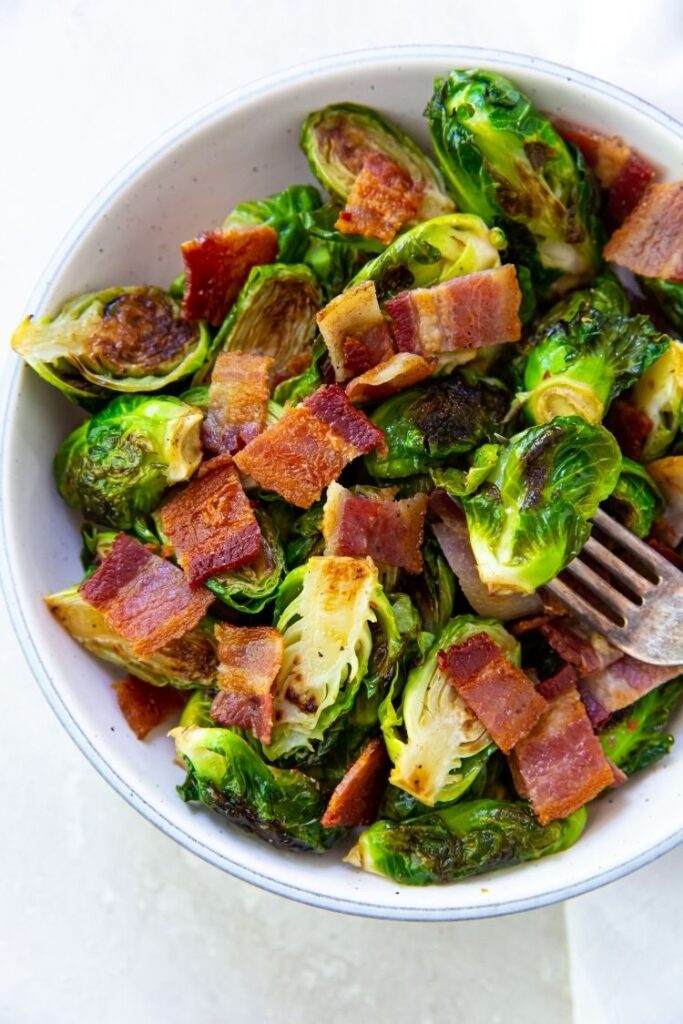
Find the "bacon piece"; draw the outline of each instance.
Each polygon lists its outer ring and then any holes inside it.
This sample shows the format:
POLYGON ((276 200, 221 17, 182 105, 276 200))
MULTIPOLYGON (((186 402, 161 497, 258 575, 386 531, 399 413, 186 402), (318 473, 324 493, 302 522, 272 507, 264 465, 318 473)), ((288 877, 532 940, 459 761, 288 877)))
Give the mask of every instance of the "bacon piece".
POLYGON ((397 348, 401 351, 409 351, 424 355, 435 355, 439 353, 516 341, 520 339, 522 327, 518 314, 522 297, 515 268, 511 263, 500 267, 454 278, 429 288, 421 288, 403 292, 386 302, 384 307, 391 317, 397 348))
POLYGON ((182 244, 181 249, 185 266, 185 289, 182 308, 183 317, 189 321, 204 320, 216 327, 220 325, 234 302, 251 269, 256 266, 271 263, 276 259, 278 250, 278 235, 272 227, 265 225, 256 225, 239 229, 210 231, 182 244))
POLYGON ((423 357, 412 353, 402 352, 392 356, 351 380, 346 387, 346 395, 353 404, 375 401, 385 398, 414 385, 427 378, 433 371, 434 365, 423 357))
POLYGON ((542 614, 521 619, 516 622, 510 624, 506 627, 513 636, 518 637, 537 630, 542 626, 554 620, 558 615, 554 612, 550 613, 542 614))
POLYGON ((545 711, 547 704, 526 674, 511 663, 503 654, 500 648, 484 631, 438 653, 438 663, 441 670, 484 726, 500 749, 507 754, 527 734, 545 711))
POLYGON ((650 164, 636 153, 631 151, 629 158, 623 167, 617 179, 607 192, 607 212, 615 223, 621 224, 640 202, 646 193, 655 176, 655 170, 650 164))
POLYGON ((379 306, 374 281, 365 281, 344 291, 329 302, 316 316, 316 321, 326 344, 337 382, 345 382, 390 357, 395 350, 389 329, 379 306))
POLYGON ((612 261, 640 276, 675 281, 683 281, 683 181, 671 184, 655 184, 650 186, 644 197, 611 237, 604 250, 605 259, 612 261))
POLYGON ((242 351, 229 351, 219 353, 213 369, 208 395, 208 411, 202 426, 202 441, 205 449, 216 454, 226 453, 233 454, 259 434, 265 428, 267 408, 270 392, 270 381, 273 358, 242 351))
POLYGON ((415 219, 424 191, 424 184, 416 182, 394 161, 382 153, 370 152, 363 157, 362 167, 356 178, 335 226, 340 232, 378 239, 387 245, 392 241, 401 227, 415 219))
POLYGON ((528 735, 519 741, 508 758, 518 795, 529 799, 541 824, 545 825, 554 820, 566 817, 591 800, 614 781, 613 772, 592 729, 588 716, 576 689, 570 689, 549 701, 546 710, 528 735))
POLYGON ((421 551, 427 505, 427 494, 419 494, 409 499, 395 500, 377 500, 355 495, 334 482, 329 485, 323 518, 323 533, 325 540, 325 554, 361 557, 370 556, 376 563, 398 567, 412 573, 421 573, 423 566, 421 551))
POLYGON ((213 595, 203 587, 192 591, 181 569, 151 552, 135 539, 121 533, 116 539, 109 553, 95 573, 86 579, 79 589, 84 600, 102 612, 108 625, 128 642, 136 655, 147 655, 184 635, 196 626, 213 600, 213 595))
POLYGON ((566 621, 559 619, 542 625, 539 630, 547 642, 562 659, 575 667, 581 675, 607 667, 622 656, 622 652, 607 641, 601 634, 584 629, 576 620, 570 619, 566 621))
POLYGON ((658 539, 674 548, 678 546, 683 538, 683 455, 663 457, 647 464, 647 470, 664 496, 665 506, 665 512, 657 522, 656 529, 658 539))
POLYGON ((547 700, 551 700, 572 689, 575 689, 578 681, 578 675, 574 666, 565 663, 556 673, 539 683, 536 689, 539 694, 547 700))
POLYGON ((261 487, 278 493, 288 502, 302 508, 308 508, 320 497, 322 490, 338 477, 344 467, 356 457, 384 444, 384 435, 365 415, 351 405, 341 387, 335 384, 321 387, 300 405, 285 412, 282 417, 236 455, 235 462, 241 471, 253 477, 261 487))
POLYGON ((617 399, 611 403, 605 422, 606 427, 614 434, 624 454, 635 461, 642 459, 644 445, 653 427, 653 422, 646 414, 635 406, 623 399, 617 399))
POLYGON ((610 715, 630 705, 647 693, 683 673, 683 666, 667 666, 651 665, 637 660, 628 655, 624 655, 606 668, 585 675, 580 681, 579 689, 593 724, 597 726, 602 725, 610 715))
POLYGON ((266 745, 271 743, 274 716, 273 705, 273 688, 282 663, 283 651, 283 637, 276 628, 264 626, 246 627, 218 624, 215 631, 218 642, 219 665, 218 678, 221 689, 212 704, 210 717, 220 725, 228 727, 234 726, 251 730, 256 738, 266 745))
POLYGON ((188 694, 180 691, 171 686, 154 686, 132 675, 127 676, 113 685, 119 706, 128 724, 139 740, 143 740, 151 730, 160 724, 174 712, 184 706, 188 694))
POLYGON ((162 527, 172 543, 179 563, 185 572, 192 587, 197 587, 208 578, 254 561, 259 554, 261 542, 260 529, 252 508, 242 488, 238 472, 230 457, 225 454, 203 462, 196 477, 165 504, 160 511, 162 527))
POLYGON ((374 738, 369 742, 355 762, 350 766, 332 794, 327 807, 321 819, 321 825, 326 828, 339 827, 353 827, 370 824, 376 819, 380 801, 387 782, 389 764, 385 746, 382 738, 374 738))

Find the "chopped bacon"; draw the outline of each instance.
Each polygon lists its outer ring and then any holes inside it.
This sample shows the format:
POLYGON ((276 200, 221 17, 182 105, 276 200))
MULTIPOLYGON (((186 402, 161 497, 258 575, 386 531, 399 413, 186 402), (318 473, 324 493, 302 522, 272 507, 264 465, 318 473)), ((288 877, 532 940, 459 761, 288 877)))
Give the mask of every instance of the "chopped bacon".
POLYGON ((261 538, 260 529, 252 508, 243 490, 237 470, 230 457, 224 454, 204 462, 195 478, 164 505, 160 514, 163 529, 172 543, 179 563, 185 572, 192 587, 197 587, 208 578, 254 561, 260 552, 261 538))
POLYGON ((595 735, 583 704, 576 689, 570 689, 549 701, 546 710, 528 735, 519 741, 508 759, 518 795, 529 799, 541 824, 545 825, 554 820, 564 818, 581 807, 614 782, 614 775, 595 735))
POLYGON ((342 233, 355 234, 378 239, 385 244, 392 242, 400 228, 415 219, 424 191, 423 183, 415 181, 394 161, 385 155, 377 152, 371 152, 364 155, 361 169, 355 179, 344 208, 341 212, 335 226, 342 233))
POLYGON ((518 637, 537 630, 542 626, 554 620, 558 615, 554 612, 550 613, 546 613, 524 618, 510 624, 506 627, 513 636, 518 637))
POLYGON ((150 551, 138 541, 122 533, 118 535, 109 553, 94 574, 87 578, 80 588, 80 593, 84 600, 102 612, 108 625, 128 642, 136 655, 145 656, 162 647, 193 629, 205 614, 213 599, 212 594, 204 587, 192 591, 181 569, 150 551))
POLYGON ((219 724, 227 727, 234 726, 251 730, 256 738, 266 745, 271 743, 274 716, 273 707, 273 687, 282 663, 283 651, 283 637, 276 628, 264 626, 250 627, 234 626, 222 623, 216 626, 216 637, 218 641, 219 664, 218 677, 221 689, 212 703, 211 718, 219 724))
POLYGON ((586 630, 575 620, 571 619, 567 621, 556 619, 540 626, 540 632, 549 645, 563 660, 577 668, 581 675, 607 667, 622 656, 622 652, 607 641, 601 634, 586 630))
POLYGON ((428 498, 426 494, 419 494, 411 498, 399 500, 377 500, 355 495, 336 483, 329 485, 323 518, 323 532, 325 539, 325 554, 361 557, 370 556, 376 563, 398 567, 412 573, 420 573, 423 567, 421 551, 428 498))
POLYGON ((520 340, 522 327, 519 317, 521 294, 515 268, 511 263, 500 267, 454 278, 429 288, 421 288, 403 292, 386 302, 385 308, 391 317, 396 344, 399 350, 428 355, 516 341, 520 340))
POLYGON ((576 688, 578 679, 578 675, 575 667, 565 663, 556 673, 540 682, 537 688, 537 692, 547 700, 551 700, 572 689, 576 688))
POLYGON ((607 211, 614 222, 620 225, 641 201, 655 176, 655 170, 649 163, 635 152, 631 152, 617 179, 609 189, 607 195, 607 211))
POLYGON ((370 741, 357 759, 349 768, 333 792, 321 821, 323 827, 353 827, 370 824, 376 819, 381 797, 386 786, 389 763, 384 742, 380 737, 370 741))
POLYGON ((350 401, 356 404, 383 399, 420 382, 430 376, 434 367, 432 363, 421 356, 413 353, 402 352, 392 356, 351 380, 346 387, 346 394, 350 401))
POLYGON ((265 225, 258 225, 237 229, 211 231, 181 245, 185 268, 185 288, 182 311, 184 319, 192 321, 205 320, 215 327, 220 325, 234 302, 251 269, 256 266, 271 263, 276 259, 278 250, 278 235, 272 227, 265 225))
POLYGON ((665 506, 665 511, 656 524, 656 534, 658 539, 674 548, 678 546, 683 538, 683 455, 663 457, 647 464, 647 470, 664 496, 665 506))
POLYGON ((603 724, 611 714, 628 706, 650 691, 683 673, 683 666, 667 666, 651 665, 637 660, 628 655, 624 655, 606 668, 585 675, 580 681, 579 689, 593 724, 597 726, 603 724))
POLYGON ((208 411, 202 426, 202 441, 205 449, 216 454, 226 453, 233 454, 259 434, 265 427, 267 408, 270 392, 270 380, 273 358, 242 351, 220 352, 213 369, 208 395, 208 411))
POLYGON ((661 541, 656 537, 648 537, 646 542, 650 547, 667 560, 678 569, 683 571, 683 557, 673 548, 667 544, 661 541))
POLYGON ((610 406, 605 422, 606 426, 616 438, 624 454, 631 459, 638 460, 642 459, 643 449, 653 427, 653 422, 645 413, 624 399, 616 399, 610 406))
POLYGON ((611 237, 604 250, 604 257, 640 276, 675 281, 683 281, 683 181, 675 183, 651 185, 641 201, 611 237))
POLYGON ((484 726, 500 749, 507 754, 530 731, 547 707, 546 702, 523 671, 514 666, 504 655, 499 646, 493 642, 486 632, 481 632, 438 653, 438 662, 441 670, 484 726))
POLYGON ((621 786, 628 780, 628 776, 614 762, 607 758, 608 763, 613 775, 613 779, 611 788, 615 788, 621 786))
POLYGON ((278 493, 288 502, 302 508, 308 508, 320 497, 322 490, 338 477, 344 467, 356 457, 384 444, 384 435, 365 415, 351 405, 341 387, 335 384, 321 387, 300 405, 285 412, 282 417, 236 455, 235 462, 241 471, 253 477, 261 487, 278 493))
POLYGON ((301 374, 308 369, 312 361, 312 352, 310 350, 305 352, 301 352, 294 355, 287 359, 285 363, 277 367, 274 372, 272 378, 272 385, 275 387, 283 382, 301 374))
POLYGON ((317 323, 328 350, 337 382, 344 382, 362 373, 391 356, 395 350, 389 329, 379 306, 374 281, 365 281, 348 289, 331 300, 316 316, 317 323))
POLYGON ((119 706, 128 724, 139 740, 143 740, 149 732, 185 704, 188 695, 170 686, 156 686, 129 675, 120 681, 113 684, 119 706))

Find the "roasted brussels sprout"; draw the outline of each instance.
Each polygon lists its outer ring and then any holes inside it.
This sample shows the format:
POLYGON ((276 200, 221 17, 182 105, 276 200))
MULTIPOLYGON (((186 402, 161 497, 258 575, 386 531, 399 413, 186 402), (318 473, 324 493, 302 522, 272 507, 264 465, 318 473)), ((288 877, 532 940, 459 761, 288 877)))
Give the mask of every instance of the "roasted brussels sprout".
POLYGON ((471 455, 469 467, 465 469, 452 467, 431 469, 430 475, 435 487, 444 489, 451 497, 458 498, 475 492, 487 478, 497 463, 500 449, 498 444, 484 444, 471 455))
POLYGON ((374 152, 379 152, 399 165, 415 183, 422 185, 424 189, 418 215, 418 220, 425 220, 453 210, 453 203, 446 191, 440 172, 410 137, 371 108, 351 103, 333 104, 311 113, 303 123, 300 142, 313 173, 327 191, 343 202, 348 197, 355 179, 361 170, 364 157, 374 152))
POLYGON ((378 821, 365 831, 345 859, 350 863, 367 871, 382 875, 402 884, 420 885, 453 881, 499 868, 537 859, 569 848, 580 836, 586 823, 586 811, 584 807, 567 818, 541 827, 530 807, 523 803, 482 799, 457 804, 451 807, 403 822, 378 821))
POLYGON ((89 409, 98 408, 107 397, 107 391, 132 392, 157 391, 197 371, 208 357, 209 333, 204 323, 190 323, 181 319, 179 305, 166 293, 156 287, 120 287, 80 296, 65 303, 55 315, 25 319, 12 336, 12 346, 42 378, 59 389, 68 398, 89 409))
POLYGON ((422 630, 435 635, 440 633, 452 615, 456 592, 455 577, 436 540, 431 535, 425 539, 422 549, 423 561, 423 573, 410 580, 410 595, 420 617, 422 630))
POLYGON ((358 235, 342 234, 335 226, 340 214, 340 207, 334 203, 329 203, 319 209, 305 215, 303 220, 309 235, 308 247, 302 261, 311 268, 321 285, 327 301, 339 294, 368 260, 384 249, 384 245, 376 239, 358 235))
POLYGON ((603 426, 594 426, 577 417, 560 417, 545 425, 526 429, 501 446, 497 464, 479 491, 461 498, 480 577, 492 593, 530 593, 553 578, 577 555, 590 535, 589 519, 616 486, 621 466, 621 452, 613 436, 603 426))
POLYGON ((56 481, 60 494, 71 506, 79 507, 87 519, 123 530, 134 528, 141 518, 155 509, 164 491, 172 485, 186 480, 194 473, 201 459, 200 428, 203 416, 199 409, 171 396, 121 395, 73 431, 60 445, 54 463, 56 481))
POLYGON ((454 456, 470 451, 489 439, 501 426, 509 408, 510 397, 503 385, 493 379, 478 379, 463 371, 456 371, 450 376, 404 391, 381 403, 370 418, 385 434, 387 453, 382 455, 373 452, 365 458, 365 466, 372 477, 383 479, 407 477, 440 465, 454 456))
POLYGON ((213 635, 213 620, 207 618, 197 627, 180 638, 171 642, 151 655, 144 657, 134 654, 126 640, 110 629, 103 614, 82 598, 77 584, 65 590, 45 597, 46 604, 57 620, 72 637, 89 651, 108 662, 124 667, 128 672, 149 683, 161 686, 170 685, 180 689, 208 688, 217 686, 217 644, 213 635))
POLYGON ((456 277, 500 266, 500 251, 506 247, 506 237, 500 229, 490 229, 479 217, 468 214, 455 213, 438 217, 418 225, 402 234, 379 255, 364 266, 353 279, 352 285, 368 280, 375 281, 379 301, 384 301, 402 290, 419 287, 428 287, 456 277))
POLYGON ((459 209, 481 216, 488 224, 498 224, 505 230, 512 245, 521 251, 515 261, 530 268, 542 292, 563 291, 593 277, 601 260, 596 242, 595 187, 577 150, 572 152, 550 123, 512 83, 496 73, 480 70, 453 70, 446 79, 437 79, 427 113, 436 155, 459 209))
POLYGON ((626 457, 622 457, 622 466, 615 488, 604 504, 607 512, 626 526, 640 538, 647 537, 651 530, 653 522, 663 509, 663 501, 656 483, 650 476, 645 467, 626 457))
POLYGON ((632 390, 631 400, 653 423, 643 447, 642 457, 647 462, 658 459, 668 451, 683 423, 683 342, 671 339, 669 346, 639 379, 632 390))
POLYGON ((605 753, 626 775, 630 775, 651 765, 668 753, 675 741, 670 732, 670 721, 678 707, 683 696, 683 675, 653 690, 639 699, 636 703, 617 714, 604 730, 599 733, 599 738, 605 753))
POLYGON ((483 725, 476 719, 438 665, 438 652, 485 630, 502 648, 507 657, 519 665, 519 645, 496 620, 464 615, 455 617, 445 627, 420 664, 411 670, 402 693, 394 686, 380 708, 380 720, 388 752, 393 765, 389 783, 416 797, 421 803, 429 806, 458 798, 470 787, 495 748, 483 725))
POLYGON ((683 282, 677 281, 671 281, 649 278, 641 278, 640 282, 646 292, 652 296, 667 320, 680 332, 683 332, 683 282))
POLYGON ((288 542, 285 549, 285 557, 287 568, 291 570, 306 563, 311 556, 320 555, 324 552, 325 543, 322 531, 323 513, 323 504, 318 502, 299 515, 292 525, 289 534, 288 542))
POLYGON ((297 769, 279 769, 266 764, 256 750, 239 734, 231 730, 190 725, 172 730, 177 752, 189 768, 186 782, 177 789, 185 801, 198 801, 228 818, 231 822, 257 834, 274 846, 321 852, 333 844, 342 833, 341 829, 326 829, 319 824, 328 798, 319 784, 297 769))
POLYGON ((240 568, 209 578, 205 584, 222 602, 238 611, 249 614, 259 613, 275 596, 284 571, 284 553, 272 520, 261 508, 255 512, 261 531, 261 551, 255 561, 240 568))
POLYGON ((279 241, 277 258, 280 263, 288 264, 304 262, 304 258, 309 245, 309 235, 303 216, 322 207, 322 199, 317 189, 309 185, 291 185, 280 192, 261 199, 239 203, 228 216, 223 225, 223 230, 263 224, 270 226, 277 232, 279 241))

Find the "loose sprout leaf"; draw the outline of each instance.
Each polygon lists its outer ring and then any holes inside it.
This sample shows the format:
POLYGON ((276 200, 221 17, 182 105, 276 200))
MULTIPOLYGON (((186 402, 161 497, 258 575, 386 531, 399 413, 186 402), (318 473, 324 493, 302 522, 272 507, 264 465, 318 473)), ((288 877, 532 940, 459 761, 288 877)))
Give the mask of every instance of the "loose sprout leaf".
POLYGON ((615 717, 599 735, 600 742, 607 757, 628 776, 651 765, 668 753, 675 740, 670 731, 671 720, 683 697, 683 677, 679 677, 651 691, 615 717))
POLYGON ((654 521, 663 509, 663 500, 656 483, 643 466, 624 456, 622 466, 615 488, 605 503, 605 508, 608 513, 626 526, 639 537, 644 538, 649 535, 654 521))

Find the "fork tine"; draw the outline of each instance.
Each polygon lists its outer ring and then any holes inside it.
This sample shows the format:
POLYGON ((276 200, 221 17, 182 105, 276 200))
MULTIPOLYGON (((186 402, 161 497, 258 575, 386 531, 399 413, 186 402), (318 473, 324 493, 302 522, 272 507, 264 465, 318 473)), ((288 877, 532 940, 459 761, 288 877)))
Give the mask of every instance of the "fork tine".
POLYGON ((548 590, 572 611, 586 619, 592 626, 600 632, 606 634, 614 631, 618 627, 561 579, 557 577, 545 585, 544 589, 548 590))
POLYGON ((640 605, 614 588, 611 584, 580 559, 576 557, 565 570, 586 586, 591 592, 596 594, 605 605, 619 614, 626 620, 631 612, 640 605))
POLYGON ((635 593, 641 595, 655 587, 656 585, 636 571, 633 567, 627 564, 594 537, 590 537, 582 550, 581 554, 586 553, 610 570, 612 574, 616 579, 630 587, 635 593))
POLYGON ((600 508, 593 517, 593 522, 605 533, 629 551, 661 578, 671 579, 676 571, 665 558, 638 538, 624 526, 613 519, 600 508))

